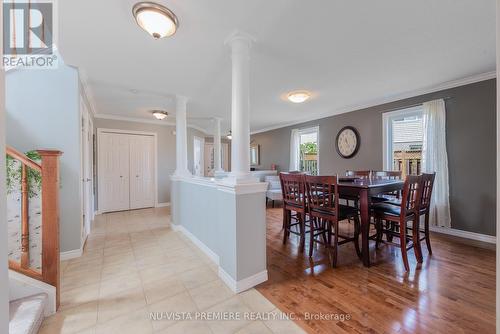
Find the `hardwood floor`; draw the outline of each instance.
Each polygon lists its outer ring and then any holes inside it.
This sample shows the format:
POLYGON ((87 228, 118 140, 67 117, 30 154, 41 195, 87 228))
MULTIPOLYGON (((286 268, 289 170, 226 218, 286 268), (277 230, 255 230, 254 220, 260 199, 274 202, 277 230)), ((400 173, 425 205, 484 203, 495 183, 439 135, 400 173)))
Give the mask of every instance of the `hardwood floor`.
MULTIPOLYGON (((400 249, 382 244, 377 252, 371 242, 371 268, 364 267, 356 255, 354 247, 350 244, 340 246, 338 268, 330 268, 326 254, 321 246, 315 249, 314 258, 310 261, 306 252, 298 253, 298 238, 293 235, 287 245, 282 245, 282 208, 267 209, 267 253, 269 280, 256 288, 284 312, 293 312, 299 325, 308 332, 317 333, 495 333, 495 254, 494 247, 483 248, 464 244, 457 239, 437 234, 430 235, 434 254, 430 257, 423 243, 424 264, 418 270, 413 250, 409 251, 410 273, 405 273, 401 257, 400 249), (337 318, 331 320, 305 319, 308 314, 342 314, 350 319, 341 321, 337 318)), ((353 229, 346 223, 343 228, 353 229)))

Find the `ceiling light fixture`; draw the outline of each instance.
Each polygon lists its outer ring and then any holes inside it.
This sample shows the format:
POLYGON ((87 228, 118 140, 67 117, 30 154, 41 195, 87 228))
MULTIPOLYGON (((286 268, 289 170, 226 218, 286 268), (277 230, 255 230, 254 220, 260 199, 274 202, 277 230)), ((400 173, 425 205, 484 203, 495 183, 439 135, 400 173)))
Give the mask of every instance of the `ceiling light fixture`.
POLYGON ((232 140, 232 131, 229 131, 229 134, 227 135, 227 139, 232 140))
POLYGON ((155 118, 159 120, 161 120, 165 119, 168 115, 169 114, 165 111, 157 110, 155 110, 151 112, 155 118))
POLYGON ((138 25, 152 36, 153 38, 158 39, 171 36, 175 33, 178 27, 178 19, 174 13, 166 7, 156 3, 150 2, 140 2, 135 4, 132 10, 135 19, 138 25))
POLYGON ((290 102, 295 103, 302 103, 306 101, 311 97, 311 93, 307 91, 292 91, 287 94, 287 98, 290 102))

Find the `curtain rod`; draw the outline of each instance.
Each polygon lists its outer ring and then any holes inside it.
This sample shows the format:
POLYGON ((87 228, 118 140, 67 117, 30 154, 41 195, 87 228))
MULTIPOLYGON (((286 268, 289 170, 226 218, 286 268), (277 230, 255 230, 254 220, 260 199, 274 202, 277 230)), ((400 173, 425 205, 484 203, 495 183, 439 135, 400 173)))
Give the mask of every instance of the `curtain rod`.
MULTIPOLYGON (((386 110, 379 112, 381 113, 385 113, 404 109, 411 108, 423 105, 423 103, 427 102, 426 100, 425 102, 417 103, 409 105, 405 105, 400 107, 396 107, 389 109, 384 109, 386 110)), ((454 98, 450 96, 446 96, 448 97, 444 97, 435 99, 432 100, 437 100, 442 99, 446 101, 454 98)), ((430 101, 432 101, 431 99, 430 101)))

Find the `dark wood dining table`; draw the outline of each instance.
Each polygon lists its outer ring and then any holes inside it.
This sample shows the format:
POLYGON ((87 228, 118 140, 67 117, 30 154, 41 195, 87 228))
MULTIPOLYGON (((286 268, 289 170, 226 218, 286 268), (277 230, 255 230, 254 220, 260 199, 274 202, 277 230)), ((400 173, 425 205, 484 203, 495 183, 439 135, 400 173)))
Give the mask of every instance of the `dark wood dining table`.
POLYGON ((371 197, 386 193, 402 190, 404 183, 402 180, 380 179, 366 178, 367 179, 343 178, 341 176, 338 184, 339 188, 339 197, 348 197, 353 198, 357 197, 359 199, 362 242, 362 256, 364 266, 369 267, 370 265, 369 242, 370 220, 370 211, 371 197))

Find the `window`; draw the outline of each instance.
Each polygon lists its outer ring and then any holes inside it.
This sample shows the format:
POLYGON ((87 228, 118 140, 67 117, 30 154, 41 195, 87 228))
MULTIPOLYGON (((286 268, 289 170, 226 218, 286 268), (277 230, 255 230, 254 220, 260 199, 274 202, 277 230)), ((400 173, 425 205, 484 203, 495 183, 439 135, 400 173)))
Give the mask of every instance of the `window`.
POLYGON ((297 170, 306 172, 312 175, 318 175, 319 171, 319 147, 318 143, 319 133, 319 127, 312 127, 314 128, 300 129, 292 129, 291 148, 290 171, 297 170))
POLYGON ((384 158, 384 170, 389 170, 402 171, 403 177, 407 175, 417 175, 421 173, 422 144, 423 136, 422 105, 414 107, 390 112, 383 114, 384 158))

